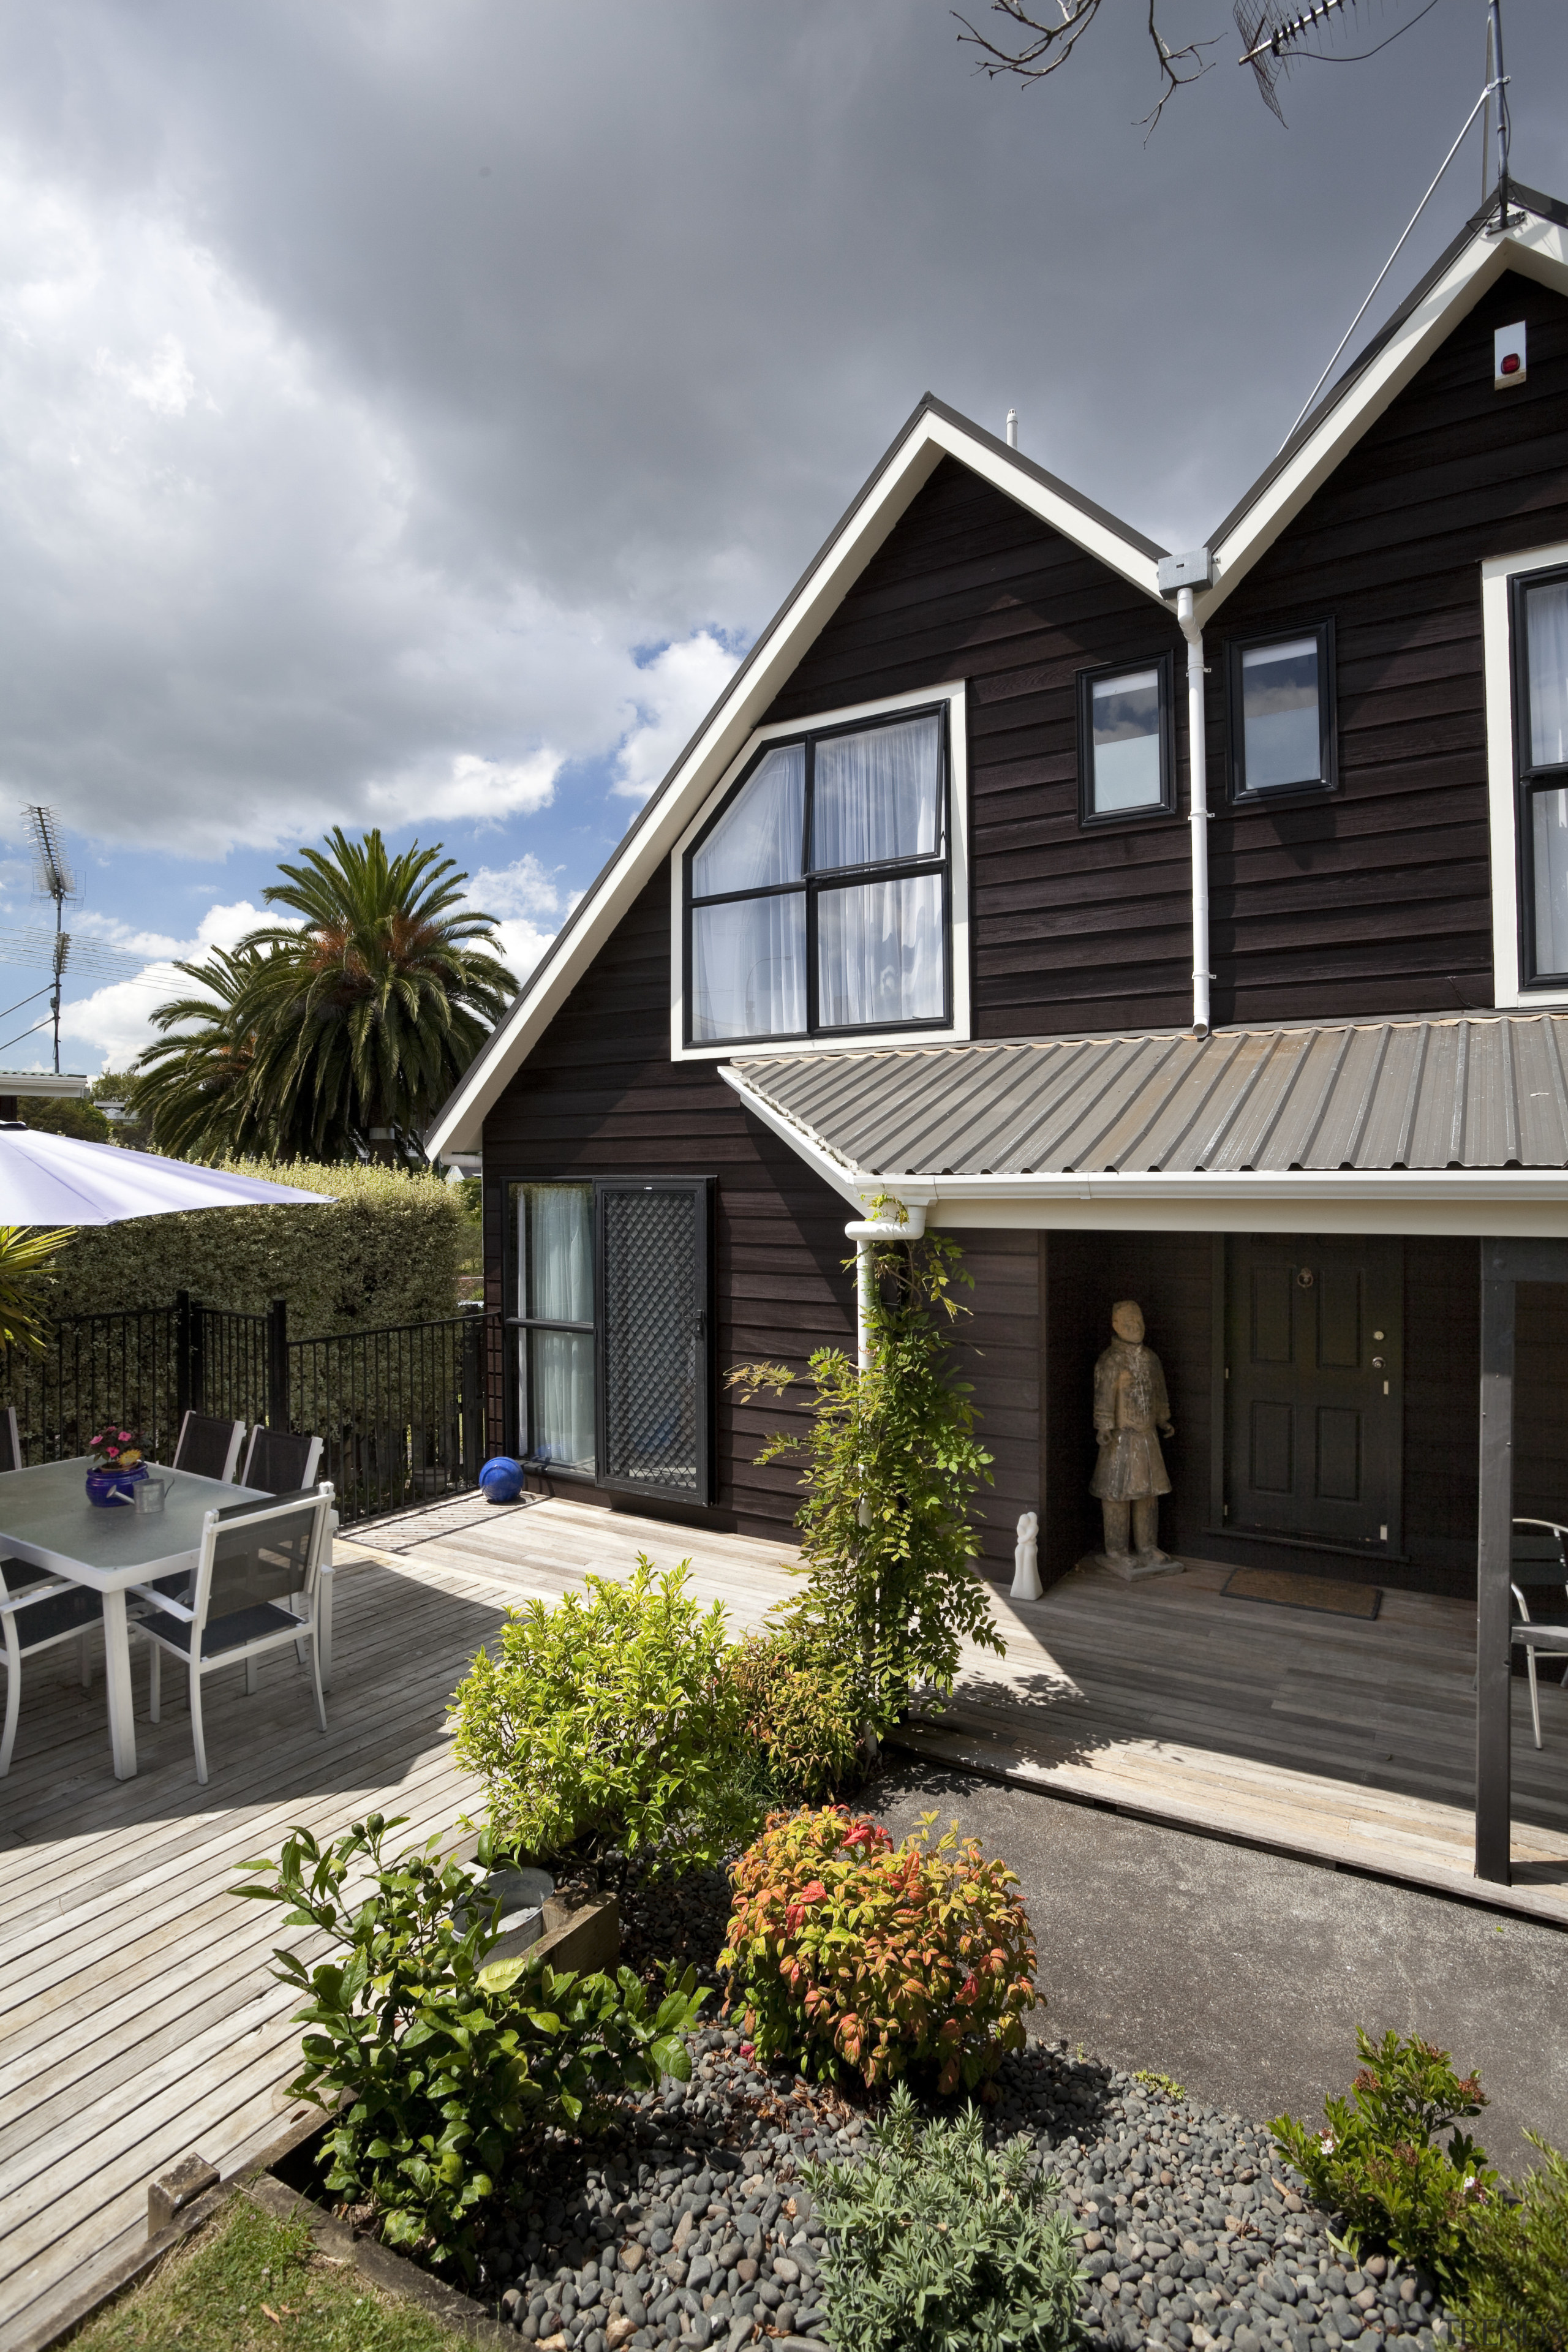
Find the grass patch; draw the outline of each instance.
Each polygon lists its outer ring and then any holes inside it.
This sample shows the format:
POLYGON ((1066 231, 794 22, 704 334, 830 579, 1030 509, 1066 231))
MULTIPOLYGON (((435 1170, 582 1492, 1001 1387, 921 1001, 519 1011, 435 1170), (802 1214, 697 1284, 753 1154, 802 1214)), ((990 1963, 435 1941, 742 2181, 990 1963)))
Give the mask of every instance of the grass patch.
POLYGON ((467 2338, 451 2335, 415 2306, 382 2295, 351 2263, 336 2263, 312 2248, 308 2215, 285 2222, 275 2220, 237 2192, 212 2221, 168 2257, 151 2277, 91 2322, 71 2342, 81 2352, 274 2352, 287 2344, 318 2352, 472 2352, 467 2338))

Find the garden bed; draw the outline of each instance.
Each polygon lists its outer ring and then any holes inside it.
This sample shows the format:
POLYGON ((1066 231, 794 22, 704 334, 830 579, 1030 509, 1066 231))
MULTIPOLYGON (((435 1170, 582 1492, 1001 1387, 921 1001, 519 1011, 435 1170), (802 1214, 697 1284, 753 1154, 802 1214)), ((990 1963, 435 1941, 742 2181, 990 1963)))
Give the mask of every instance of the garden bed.
MULTIPOLYGON (((868 2150, 881 2096, 810 2084, 786 2069, 759 2065, 735 2026, 716 2015, 690 2037, 692 2080, 609 2104, 605 2130, 590 2140, 552 2132, 526 2179, 480 2234, 481 2273, 468 2292, 524 2340, 563 2352, 651 2352, 662 2345, 737 2347, 763 2338, 821 2347, 830 2341, 817 2284, 825 2235, 800 2169, 809 2161, 857 2162, 868 2150)), ((1059 2185, 1059 2204, 1085 2231, 1087 2343, 1106 2352, 1232 2345, 1237 2352, 1326 2352, 1437 2346, 1447 2325, 1430 2282, 1374 2259, 1355 2271, 1332 2244, 1326 2218, 1304 2205, 1261 2126, 1188 2102, 1173 2086, 1118 2073, 1060 2043, 1036 2040, 1003 2062, 985 2120, 993 2140, 1026 2132, 1059 2185)), ((667 1888, 633 1883, 622 1897, 625 1956, 644 1974, 668 1957, 710 1981, 730 1906, 724 1874, 710 1871, 667 1888)), ((291 2186, 322 2198, 308 2145, 280 2172, 291 2186)), ((342 2217, 364 2230, 374 2217, 363 2208, 342 2217)))

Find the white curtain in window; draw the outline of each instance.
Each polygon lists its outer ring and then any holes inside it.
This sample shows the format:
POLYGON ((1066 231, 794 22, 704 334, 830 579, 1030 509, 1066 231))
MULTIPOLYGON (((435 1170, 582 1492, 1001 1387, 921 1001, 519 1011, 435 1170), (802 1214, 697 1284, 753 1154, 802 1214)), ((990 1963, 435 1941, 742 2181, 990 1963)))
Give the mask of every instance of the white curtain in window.
POLYGON ((1317 638, 1310 638, 1247 649, 1242 654, 1245 784, 1249 792, 1321 781, 1322 755, 1321 736, 1317 638))
POLYGON ((536 1329, 526 1332, 529 1449, 531 1458, 590 1472, 595 1468, 594 1340, 590 1335, 536 1329))
POLYGON ((805 747, 795 743, 770 751, 691 859, 691 887, 693 898, 765 887, 801 877, 804 836, 805 747))
MULTIPOLYGON (((1531 764, 1535 767, 1568 763, 1568 582, 1556 582, 1528 591, 1527 603, 1531 746, 1531 764)), ((1550 968, 1560 971, 1565 968, 1560 961, 1550 968)))
POLYGON ((1551 790, 1530 794, 1533 828, 1533 867, 1535 929, 1535 966, 1538 973, 1568 973, 1568 790, 1551 790))
POLYGON ((803 891, 693 908, 691 919, 692 1036, 695 1041, 797 1034, 805 1029, 805 919, 803 891))
POLYGON ((940 720, 934 716, 817 742, 813 793, 814 871, 885 861, 941 853, 940 720))
POLYGON ((569 1322, 593 1321, 593 1191, 588 1185, 546 1184, 520 1187, 520 1255, 524 1279, 520 1311, 527 1317, 569 1322))
POLYGON ((818 901, 818 1021, 822 1028, 876 1027, 905 1022, 942 1020, 944 1010, 943 938, 943 887, 941 876, 928 875, 821 892, 818 901))

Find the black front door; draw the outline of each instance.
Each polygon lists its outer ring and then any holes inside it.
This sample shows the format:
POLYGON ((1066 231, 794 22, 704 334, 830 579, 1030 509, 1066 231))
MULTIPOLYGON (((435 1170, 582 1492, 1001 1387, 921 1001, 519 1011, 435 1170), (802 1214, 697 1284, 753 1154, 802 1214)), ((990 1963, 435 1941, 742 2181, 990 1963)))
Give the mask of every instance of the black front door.
POLYGON ((1403 1244, 1397 1239, 1237 1235, 1227 1242, 1226 1372, 1226 1529, 1269 1534, 1380 1555, 1399 1549, 1402 1449, 1403 1244))

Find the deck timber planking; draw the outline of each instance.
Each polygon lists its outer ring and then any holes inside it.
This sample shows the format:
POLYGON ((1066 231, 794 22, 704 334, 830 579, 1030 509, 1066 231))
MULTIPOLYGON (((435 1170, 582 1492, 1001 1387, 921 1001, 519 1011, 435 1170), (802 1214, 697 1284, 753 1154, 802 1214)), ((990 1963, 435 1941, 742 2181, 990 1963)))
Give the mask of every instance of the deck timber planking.
MULTIPOLYGON (((237 1861, 275 1848, 295 1822, 332 1836, 373 1808, 408 1814, 407 1839, 450 1832, 476 1792, 453 1764, 443 1728, 447 1696, 510 1603, 557 1598, 590 1570, 625 1576, 644 1551, 662 1568, 689 1558, 695 1597, 723 1602, 737 1631, 756 1624, 791 1589, 789 1548, 556 1500, 490 1517, 396 1555, 340 1541, 336 1678, 323 1738, 293 1661, 266 1668, 253 1700, 238 1670, 208 1682, 210 1787, 195 1785, 185 1709, 174 1676, 162 1725, 137 1724, 142 1771, 125 1784, 110 1775, 100 1672, 83 1694, 68 1652, 26 1680, 16 1760, 0 1794, 0 2345, 30 2330, 144 2232, 147 2179, 194 2147, 232 2173, 275 2137, 297 2045, 292 1997, 272 1979, 268 1958, 279 1932, 273 1906, 237 1904, 226 1891, 237 1861)), ((992 1590, 1005 1656, 971 1650, 948 1715, 908 1734, 921 1753, 1032 1788, 1393 1877, 1568 1925, 1568 1691, 1542 1685, 1543 1752, 1531 1748, 1524 1685, 1515 1683, 1515 1888, 1480 1888, 1470 1874, 1473 1615, 1458 1601, 1389 1591, 1373 1623, 1268 1608, 1222 1596, 1223 1568, 1194 1562, 1186 1575, 1128 1589, 1086 1570, 1067 1576, 1036 1604, 992 1590)))

